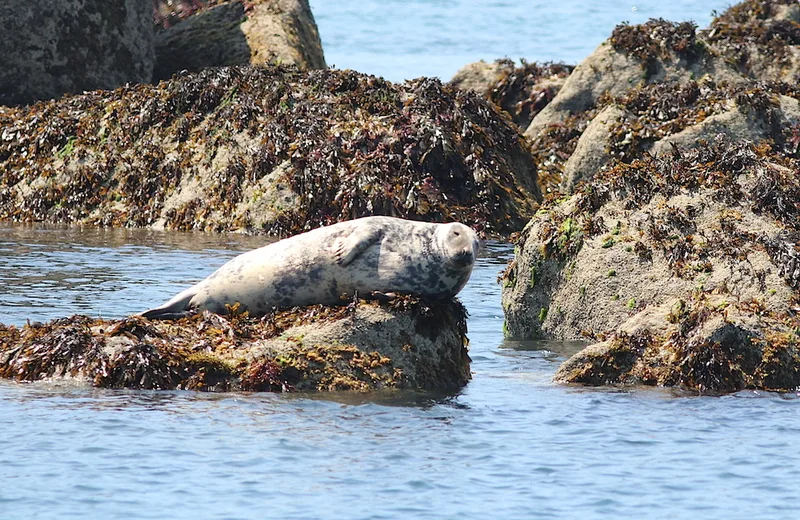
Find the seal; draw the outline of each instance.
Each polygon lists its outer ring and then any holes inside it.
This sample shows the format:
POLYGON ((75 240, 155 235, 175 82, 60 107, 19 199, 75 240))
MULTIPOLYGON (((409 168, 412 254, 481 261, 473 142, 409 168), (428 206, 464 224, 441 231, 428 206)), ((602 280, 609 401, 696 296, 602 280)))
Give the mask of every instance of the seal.
POLYGON ((140 315, 152 319, 175 319, 197 311, 205 310, 226 315, 229 306, 239 303, 238 311, 246 311, 252 316, 261 316, 273 309, 316 304, 334 305, 343 303, 357 294, 378 296, 389 293, 405 293, 431 299, 442 299, 454 296, 464 287, 470 277, 480 243, 474 230, 461 223, 438 224, 406 220, 392 217, 367 217, 323 227, 241 254, 225 264, 207 278, 180 293, 161 306, 145 311, 140 315))

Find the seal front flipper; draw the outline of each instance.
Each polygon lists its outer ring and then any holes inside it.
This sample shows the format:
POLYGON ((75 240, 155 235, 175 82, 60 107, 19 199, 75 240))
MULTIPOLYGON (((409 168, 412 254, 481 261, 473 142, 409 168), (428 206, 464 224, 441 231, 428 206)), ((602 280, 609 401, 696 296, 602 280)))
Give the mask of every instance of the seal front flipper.
POLYGON ((366 249, 380 240, 383 235, 383 230, 378 227, 371 227, 366 229, 362 228, 356 228, 348 235, 338 238, 333 245, 332 248, 336 261, 342 267, 346 266, 354 260, 366 249))
POLYGON ((190 308, 190 301, 197 293, 196 287, 190 287, 177 295, 164 304, 158 307, 144 311, 139 315, 148 319, 176 319, 184 317, 188 315, 190 308))

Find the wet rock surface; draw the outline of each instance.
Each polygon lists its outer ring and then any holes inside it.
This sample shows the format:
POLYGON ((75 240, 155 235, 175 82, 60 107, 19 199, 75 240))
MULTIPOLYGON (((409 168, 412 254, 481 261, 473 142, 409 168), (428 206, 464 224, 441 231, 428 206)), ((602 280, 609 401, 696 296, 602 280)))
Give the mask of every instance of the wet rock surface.
POLYGON ((56 2, 39 0, 8 0, 0 3, 0 25, 3 29, 3 36, 0 40, 0 53, 3 57, 3 65, 0 69, 0 105, 13 105, 29 103, 41 99, 58 97, 64 94, 104 88, 114 88, 129 82, 150 82, 154 65, 152 8, 149 2, 138 0, 107 2, 95 0, 68 0, 56 2))
POLYGON ((796 371, 800 332, 800 161, 762 146, 718 138, 713 143, 616 166, 579 186, 574 196, 545 204, 521 234, 515 261, 504 275, 503 303, 508 331, 513 336, 588 340, 597 342, 566 363, 557 376, 557 380, 593 384, 636 382, 648 384, 679 385, 702 391, 733 391, 745 388, 792 389, 800 384, 800 372, 796 371))
POLYGON ((386 388, 454 390, 470 380, 469 359, 466 348, 466 311, 456 299, 430 303, 409 297, 401 297, 388 303, 357 301, 338 307, 314 306, 276 311, 258 320, 235 312, 225 316, 205 313, 175 321, 150 321, 140 317, 106 320, 77 316, 20 327, 0 325, 0 377, 21 381, 71 379, 98 387, 148 389, 184 389, 214 391, 299 391, 308 392, 342 390, 365 391, 386 388))
POLYGON ((337 221, 378 213, 430 221, 462 221, 488 234, 507 235, 522 228, 540 196, 534 160, 516 129, 478 95, 449 88, 430 78, 397 85, 353 71, 303 71, 283 66, 242 66, 181 75, 157 85, 130 86, 113 91, 97 91, 22 108, 0 108, 0 171, 0 218, 16 221, 70 222, 95 225, 219 231, 242 230, 285 236, 337 221))
POLYGON ((156 18, 160 26, 156 31, 155 42, 156 62, 153 80, 167 79, 181 70, 198 71, 210 67, 276 62, 295 65, 303 69, 322 69, 326 66, 318 30, 307 0, 273 0, 247 1, 236 0, 229 2, 176 2, 172 5, 159 2, 156 18))

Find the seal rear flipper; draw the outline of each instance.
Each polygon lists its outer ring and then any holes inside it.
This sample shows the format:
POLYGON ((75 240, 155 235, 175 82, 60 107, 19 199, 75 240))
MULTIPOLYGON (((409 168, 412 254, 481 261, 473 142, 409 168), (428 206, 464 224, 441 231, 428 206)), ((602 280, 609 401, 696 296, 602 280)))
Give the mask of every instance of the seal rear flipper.
POLYGON ((360 255, 367 248, 381 239, 383 235, 383 230, 377 226, 370 229, 359 228, 354 230, 348 235, 337 239, 332 248, 335 257, 338 264, 343 267, 348 265, 360 255))
POLYGON ((148 319, 176 319, 187 316, 190 310, 190 301, 197 293, 196 288, 192 287, 180 293, 164 304, 158 307, 144 311, 139 315, 148 319))

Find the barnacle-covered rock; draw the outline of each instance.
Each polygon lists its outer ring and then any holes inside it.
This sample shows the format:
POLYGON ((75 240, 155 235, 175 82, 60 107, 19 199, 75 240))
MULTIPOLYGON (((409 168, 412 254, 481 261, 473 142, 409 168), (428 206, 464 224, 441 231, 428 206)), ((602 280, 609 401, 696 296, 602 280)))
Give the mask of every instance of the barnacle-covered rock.
POLYGON ((800 324, 800 161, 768 148, 741 142, 731 143, 721 137, 709 144, 621 164, 579 186, 573 197, 545 203, 520 236, 516 258, 503 277, 503 302, 508 333, 514 336, 593 340, 597 342, 565 365, 557 379, 591 384, 632 381, 649 384, 680 385, 702 390, 726 391, 744 388, 791 388, 800 384, 796 360, 800 324), (788 365, 779 367, 778 358, 787 360, 788 365))
POLYGON ((101 0, 4 0, 0 5, 0 26, 3 30, 0 46, 1 65, 0 70, 0 105, 16 105, 59 96, 63 94, 103 88, 114 88, 129 82, 150 82, 154 64, 152 10, 150 3, 142 0, 122 0, 109 2, 101 0))
POLYGON ((198 71, 210 67, 250 64, 260 64, 277 61, 286 64, 292 64, 304 69, 320 69, 326 66, 318 30, 307 0, 234 0, 227 2, 194 0, 190 6, 170 5, 161 0, 157 17, 159 24, 155 40, 156 61, 154 80, 167 79, 180 70, 198 71))
POLYGON ((0 376, 20 381, 66 378, 85 382, 98 387, 150 389, 183 389, 217 391, 298 391, 369 390, 395 388, 451 390, 460 388, 470 379, 469 358, 466 348, 466 312, 458 300, 429 303, 406 296, 387 303, 356 301, 347 306, 335 307, 315 306, 276 311, 258 320, 233 311, 228 317, 205 313, 175 321, 149 321, 141 317, 107 320, 78 316, 18 327, 0 325, 0 376))
POLYGON ((326 224, 368 215, 389 215, 428 221, 461 221, 489 234, 507 235, 522 228, 540 196, 534 161, 518 130, 478 95, 444 86, 436 79, 424 79, 398 84, 351 71, 303 71, 287 66, 240 66, 180 75, 156 85, 129 86, 113 91, 97 91, 29 107, 0 110, 0 218, 16 221, 76 222, 95 225, 218 231, 243 230, 286 236, 326 224))

